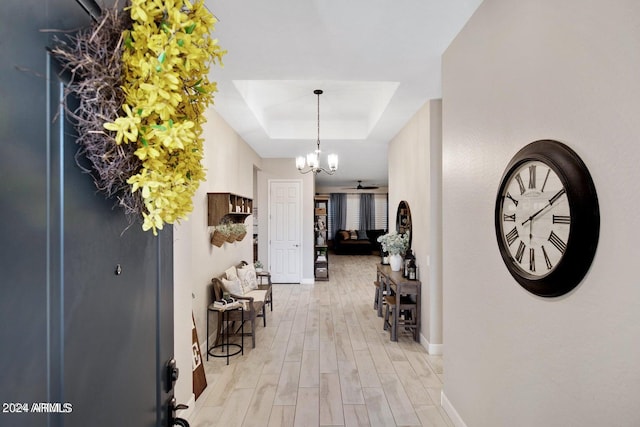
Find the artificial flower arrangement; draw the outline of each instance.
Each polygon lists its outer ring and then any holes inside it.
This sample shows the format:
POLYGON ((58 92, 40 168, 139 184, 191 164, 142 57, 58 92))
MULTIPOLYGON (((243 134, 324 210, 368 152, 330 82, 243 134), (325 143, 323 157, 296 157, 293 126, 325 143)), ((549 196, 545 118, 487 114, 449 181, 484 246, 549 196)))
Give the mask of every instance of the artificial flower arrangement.
POLYGON ((401 234, 396 231, 392 231, 384 235, 378 237, 377 241, 381 244, 383 252, 387 252, 391 255, 400 255, 405 253, 408 247, 409 239, 408 233, 403 233, 401 234))
POLYGON ((91 162, 91 168, 80 166, 93 175, 96 186, 109 197, 115 197, 128 216, 141 218, 143 231, 152 230, 155 236, 165 223, 171 224, 186 217, 193 209, 192 198, 206 174, 201 163, 203 155, 202 125, 204 121, 203 112, 213 100, 216 84, 208 80, 209 64, 219 62, 225 53, 210 36, 216 21, 201 0, 131 0, 123 14, 116 5, 110 10, 105 10, 102 18, 91 27, 57 42, 51 52, 71 75, 66 91, 78 98, 79 106, 72 111, 67 110, 76 127, 80 147, 77 157, 84 154, 91 162))

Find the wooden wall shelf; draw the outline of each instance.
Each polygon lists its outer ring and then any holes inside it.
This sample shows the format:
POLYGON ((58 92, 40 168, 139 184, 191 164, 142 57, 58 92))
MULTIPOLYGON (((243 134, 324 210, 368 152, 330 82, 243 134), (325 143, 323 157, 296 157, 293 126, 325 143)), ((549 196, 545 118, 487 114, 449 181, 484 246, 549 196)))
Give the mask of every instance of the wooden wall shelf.
POLYGON ((236 223, 243 223, 247 217, 252 214, 253 203, 252 199, 231 193, 207 193, 208 203, 208 226, 215 226, 224 221, 236 223))

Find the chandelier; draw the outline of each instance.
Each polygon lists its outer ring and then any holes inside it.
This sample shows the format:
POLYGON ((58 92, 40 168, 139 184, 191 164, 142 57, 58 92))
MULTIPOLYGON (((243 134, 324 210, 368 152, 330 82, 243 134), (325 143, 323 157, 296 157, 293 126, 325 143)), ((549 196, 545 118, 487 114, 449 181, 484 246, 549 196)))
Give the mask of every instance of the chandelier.
POLYGON ((320 145, 320 96, 324 91, 317 89, 313 91, 317 96, 317 147, 315 151, 307 154, 306 159, 302 156, 296 157, 296 166, 300 173, 305 174, 311 172, 317 174, 323 171, 330 175, 334 174, 338 167, 338 158, 337 154, 330 154, 327 156, 327 160, 329 168, 328 170, 320 166, 320 152, 321 154, 320 145))

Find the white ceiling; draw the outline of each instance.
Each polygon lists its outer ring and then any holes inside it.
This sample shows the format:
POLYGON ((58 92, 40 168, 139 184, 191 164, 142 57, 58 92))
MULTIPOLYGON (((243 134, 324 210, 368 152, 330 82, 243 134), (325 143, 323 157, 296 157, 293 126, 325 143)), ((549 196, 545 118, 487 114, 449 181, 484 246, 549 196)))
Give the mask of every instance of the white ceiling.
POLYGON ((228 52, 224 59, 224 67, 212 66, 211 78, 219 84, 214 107, 230 126, 263 158, 292 158, 291 167, 295 168, 294 157, 313 151, 317 137, 317 96, 312 92, 319 88, 325 92, 320 96, 320 135, 323 166, 328 153, 338 153, 340 164, 335 176, 321 174, 315 179, 319 186, 354 186, 359 179, 366 185, 387 185, 387 144, 427 100, 441 97, 441 54, 483 0, 204 0, 219 20, 214 35, 228 52))

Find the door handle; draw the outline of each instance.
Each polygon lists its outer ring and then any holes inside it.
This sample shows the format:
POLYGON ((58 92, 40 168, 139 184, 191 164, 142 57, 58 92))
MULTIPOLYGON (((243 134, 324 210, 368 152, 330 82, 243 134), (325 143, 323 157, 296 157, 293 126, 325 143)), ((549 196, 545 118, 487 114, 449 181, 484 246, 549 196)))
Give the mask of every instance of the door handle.
POLYGON ((184 418, 177 417, 176 412, 178 410, 188 409, 188 406, 183 404, 177 404, 174 396, 169 402, 169 426, 173 426, 190 427, 190 425, 187 420, 183 419, 184 418))

